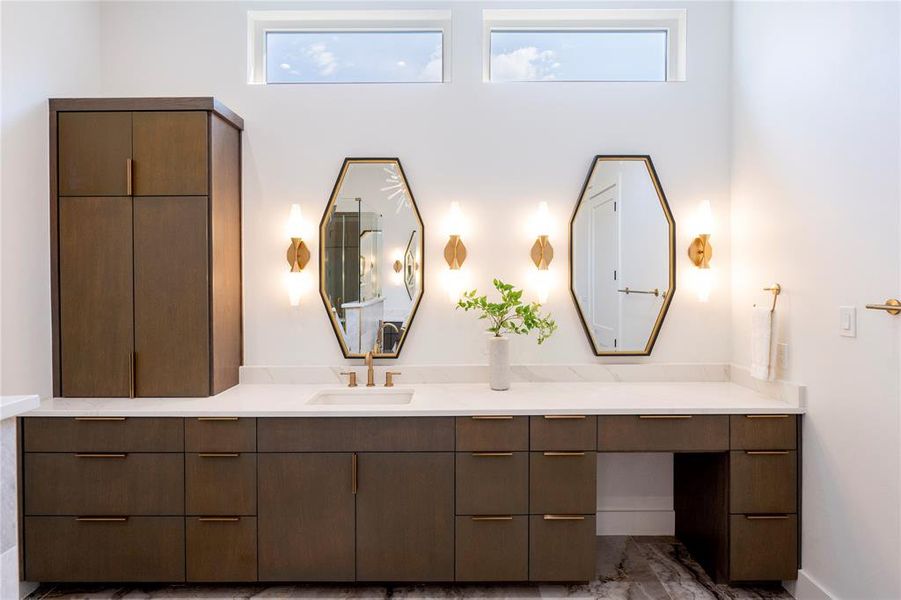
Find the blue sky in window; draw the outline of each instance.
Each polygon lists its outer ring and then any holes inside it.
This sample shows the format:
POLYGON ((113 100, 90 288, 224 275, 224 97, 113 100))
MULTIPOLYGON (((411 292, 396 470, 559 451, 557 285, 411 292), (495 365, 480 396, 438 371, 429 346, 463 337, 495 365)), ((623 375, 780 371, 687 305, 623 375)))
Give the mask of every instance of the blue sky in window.
POLYGON ((267 65, 267 83, 426 82, 442 82, 442 33, 438 31, 424 32, 269 32, 266 37, 267 65))
POLYGON ((665 81, 666 75, 667 32, 663 31, 491 31, 491 81, 665 81))

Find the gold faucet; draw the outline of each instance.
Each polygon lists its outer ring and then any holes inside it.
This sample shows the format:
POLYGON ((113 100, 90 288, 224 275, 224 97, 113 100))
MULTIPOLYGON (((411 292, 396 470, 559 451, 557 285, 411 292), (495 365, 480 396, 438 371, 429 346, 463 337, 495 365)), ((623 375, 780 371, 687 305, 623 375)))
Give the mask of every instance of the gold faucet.
POLYGON ((366 387, 374 387, 375 385, 374 377, 373 360, 373 352, 371 349, 365 356, 365 362, 367 369, 367 380, 366 387))

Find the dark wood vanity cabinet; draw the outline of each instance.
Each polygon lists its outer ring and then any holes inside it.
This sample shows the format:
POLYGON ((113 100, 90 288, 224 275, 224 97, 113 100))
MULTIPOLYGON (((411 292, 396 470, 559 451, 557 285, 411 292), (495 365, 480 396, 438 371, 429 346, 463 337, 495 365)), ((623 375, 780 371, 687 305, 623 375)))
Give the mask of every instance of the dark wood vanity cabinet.
POLYGON ((241 358, 240 169, 241 118, 211 98, 174 99, 54 99, 50 101, 51 266, 52 270, 54 395, 72 397, 207 396, 236 385, 241 358))
POLYGON ((742 415, 641 419, 637 416, 571 416, 565 418, 536 416, 261 418, 211 417, 167 418, 84 417, 23 419, 24 574, 32 581, 332 581, 411 582, 586 581, 595 577, 597 460, 598 445, 610 451, 661 451, 661 437, 674 449, 676 535, 716 580, 737 582, 794 579, 798 566, 798 419, 791 415, 742 415))

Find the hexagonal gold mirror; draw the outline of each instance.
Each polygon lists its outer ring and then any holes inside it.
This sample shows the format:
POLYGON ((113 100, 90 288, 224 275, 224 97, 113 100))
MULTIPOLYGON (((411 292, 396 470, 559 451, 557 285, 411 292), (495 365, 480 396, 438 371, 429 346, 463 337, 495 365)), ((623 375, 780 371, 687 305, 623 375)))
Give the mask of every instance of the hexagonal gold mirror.
POLYGON ((346 158, 342 166, 320 225, 320 292, 344 356, 348 358, 363 357, 370 351, 375 357, 396 358, 399 354, 423 294, 423 223, 399 160, 395 158, 346 158))
POLYGON ((642 356, 651 354, 675 290, 675 223, 650 157, 642 155, 595 156, 571 220, 570 235, 571 292, 584 327, 595 354, 599 356, 629 355, 642 356))

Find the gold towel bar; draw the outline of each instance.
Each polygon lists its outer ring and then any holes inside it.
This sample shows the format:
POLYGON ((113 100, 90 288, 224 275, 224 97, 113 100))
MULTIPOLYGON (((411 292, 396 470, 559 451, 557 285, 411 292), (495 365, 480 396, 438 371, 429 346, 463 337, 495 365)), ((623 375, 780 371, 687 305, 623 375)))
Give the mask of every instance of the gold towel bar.
POLYGON ((652 290, 637 290, 626 287, 625 288, 616 290, 617 292, 627 294, 625 295, 634 294, 641 294, 652 295, 656 297, 663 296, 665 299, 667 292, 665 289, 662 293, 657 287, 652 290))

